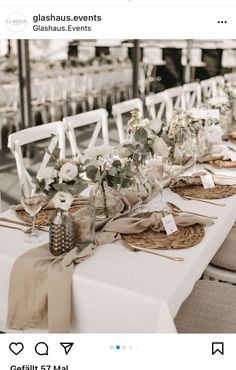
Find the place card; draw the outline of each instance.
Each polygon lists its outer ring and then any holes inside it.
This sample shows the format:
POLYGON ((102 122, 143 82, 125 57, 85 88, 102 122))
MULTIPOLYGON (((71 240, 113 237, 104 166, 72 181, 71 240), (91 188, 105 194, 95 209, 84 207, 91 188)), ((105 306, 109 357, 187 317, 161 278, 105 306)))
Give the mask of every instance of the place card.
POLYGON ((215 184, 213 178, 210 174, 205 174, 207 175, 203 175, 202 174, 201 179, 204 189, 214 188, 215 186, 215 184))
POLYGON ((162 218, 162 222, 165 229, 167 235, 168 235, 172 234, 178 230, 174 219, 172 214, 170 214, 162 218))

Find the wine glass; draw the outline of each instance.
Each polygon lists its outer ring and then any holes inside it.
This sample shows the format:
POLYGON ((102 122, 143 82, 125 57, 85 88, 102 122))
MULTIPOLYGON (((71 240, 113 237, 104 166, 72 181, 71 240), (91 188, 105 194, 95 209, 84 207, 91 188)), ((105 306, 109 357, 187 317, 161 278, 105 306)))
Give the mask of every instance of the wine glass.
POLYGON ((166 204, 165 199, 164 201, 164 196, 163 192, 164 186, 168 184, 170 179, 171 173, 171 164, 168 158, 163 156, 155 155, 154 155, 152 159, 149 162, 149 167, 153 172, 154 177, 160 188, 160 202, 154 207, 158 209, 158 210, 162 210, 165 208, 166 204))
POLYGON ((191 132, 191 136, 190 141, 192 153, 193 161, 193 174, 197 172, 197 168, 196 163, 197 165, 197 160, 203 156, 206 153, 207 149, 207 138, 204 129, 198 129, 200 130, 191 132))
POLYGON ((148 181, 148 176, 146 170, 145 158, 147 158, 147 156, 140 155, 140 161, 138 165, 133 163, 133 177, 132 192, 136 193, 137 198, 137 202, 135 210, 133 214, 145 213, 150 211, 149 207, 148 206, 144 204, 145 199, 150 195, 151 190, 148 181))
POLYGON ((32 185, 27 183, 22 185, 20 191, 20 199, 21 203, 23 206, 25 211, 31 216, 32 220, 32 227, 30 236, 25 240, 29 243, 36 243, 40 241, 41 240, 38 235, 35 223, 35 217, 36 215, 40 210, 46 199, 46 195, 45 194, 41 192, 37 192, 35 187, 32 185))
POLYGON ((189 139, 191 135, 190 132, 190 130, 186 127, 187 128, 182 128, 177 131, 175 141, 175 158, 181 167, 184 163, 188 154, 190 157, 190 146, 189 139))

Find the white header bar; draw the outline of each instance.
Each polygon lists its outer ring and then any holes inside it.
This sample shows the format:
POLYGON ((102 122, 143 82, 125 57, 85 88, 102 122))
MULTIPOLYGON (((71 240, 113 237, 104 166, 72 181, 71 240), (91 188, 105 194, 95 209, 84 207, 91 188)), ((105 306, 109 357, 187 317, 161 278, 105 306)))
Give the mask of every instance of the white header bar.
POLYGON ((6 38, 13 39, 19 38, 40 39, 97 39, 101 38, 126 39, 142 38, 143 39, 184 39, 188 38, 213 39, 236 39, 235 16, 236 7, 180 7, 136 6, 114 6, 111 10, 111 7, 94 6, 66 7, 35 7, 2 7, 0 17, 0 34, 2 39, 6 38))

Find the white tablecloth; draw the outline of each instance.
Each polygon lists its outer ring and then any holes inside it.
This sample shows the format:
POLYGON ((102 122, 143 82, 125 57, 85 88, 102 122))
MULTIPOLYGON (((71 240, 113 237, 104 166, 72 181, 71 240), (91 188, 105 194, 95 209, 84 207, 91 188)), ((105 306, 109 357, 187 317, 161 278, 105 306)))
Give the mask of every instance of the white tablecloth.
MULTIPOLYGON (((72 315, 71 331, 83 333, 138 333, 175 332, 174 318, 181 305, 190 293, 195 283, 200 277, 215 253, 221 245, 236 220, 236 195, 219 201, 225 203, 227 207, 221 207, 198 202, 184 200, 166 188, 165 193, 166 198, 184 209, 218 217, 214 225, 206 227, 206 235, 202 242, 195 246, 186 250, 162 251, 166 254, 184 257, 184 262, 177 262, 140 252, 134 253, 129 251, 119 242, 98 247, 94 255, 76 267, 73 274, 72 315)), ((11 269, 16 258, 32 247, 24 241, 25 235, 20 231, 3 228, 0 228, 0 322, 3 329, 6 321, 8 298, 8 288, 11 269)), ((11 211, 7 211, 3 215, 14 217, 11 211)), ((45 236, 42 244, 47 242, 48 234, 40 233, 45 236)))

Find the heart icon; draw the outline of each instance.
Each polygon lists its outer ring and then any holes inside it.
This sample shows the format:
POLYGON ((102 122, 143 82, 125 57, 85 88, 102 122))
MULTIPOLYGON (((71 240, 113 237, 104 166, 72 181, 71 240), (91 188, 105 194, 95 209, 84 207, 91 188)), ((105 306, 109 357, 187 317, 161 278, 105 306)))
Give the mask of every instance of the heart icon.
POLYGON ((16 355, 17 355, 21 352, 23 351, 24 347, 23 343, 19 342, 15 343, 16 342, 12 342, 11 344, 10 342, 9 348, 11 351, 12 352, 16 355))

